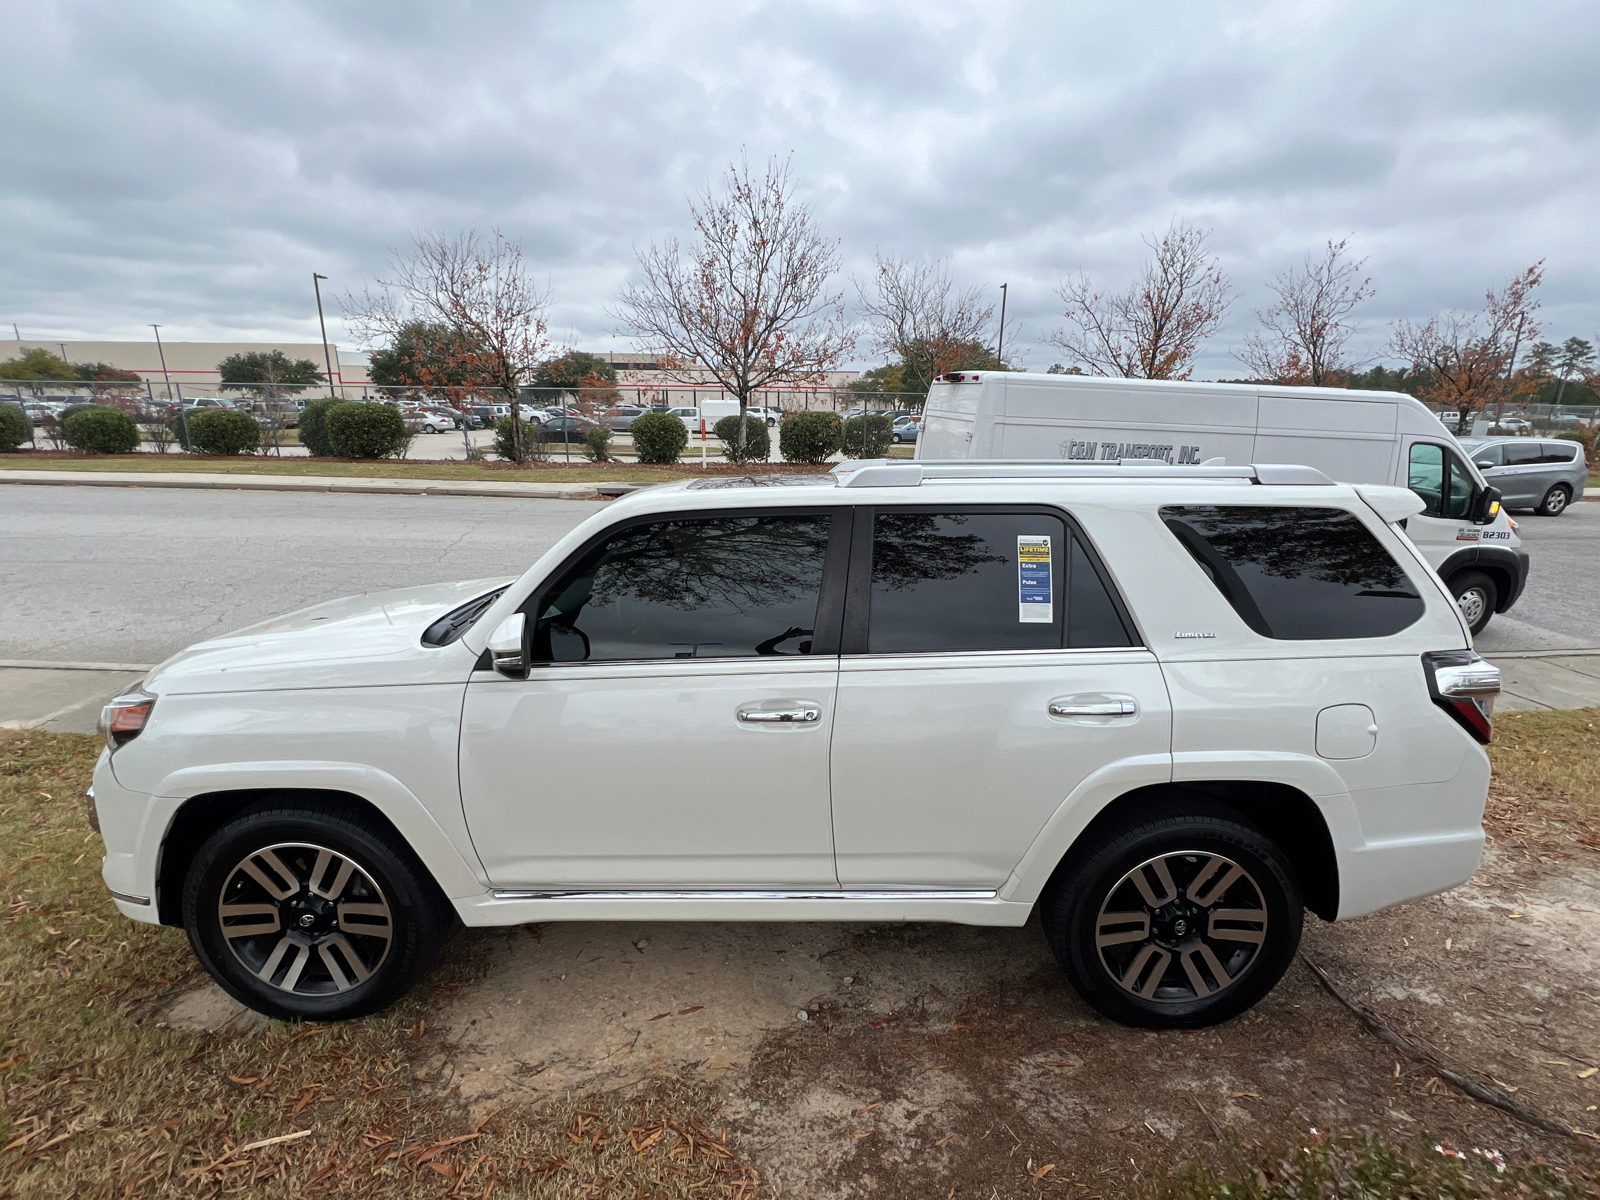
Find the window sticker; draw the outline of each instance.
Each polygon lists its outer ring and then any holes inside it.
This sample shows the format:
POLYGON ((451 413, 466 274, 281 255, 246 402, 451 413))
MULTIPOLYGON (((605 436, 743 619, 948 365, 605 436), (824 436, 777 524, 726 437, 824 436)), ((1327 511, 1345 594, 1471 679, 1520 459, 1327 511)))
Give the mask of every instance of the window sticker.
POLYGON ((1017 542, 1019 596, 1019 623, 1050 623, 1053 619, 1052 570, 1051 538, 1047 535, 1018 535, 1017 542))

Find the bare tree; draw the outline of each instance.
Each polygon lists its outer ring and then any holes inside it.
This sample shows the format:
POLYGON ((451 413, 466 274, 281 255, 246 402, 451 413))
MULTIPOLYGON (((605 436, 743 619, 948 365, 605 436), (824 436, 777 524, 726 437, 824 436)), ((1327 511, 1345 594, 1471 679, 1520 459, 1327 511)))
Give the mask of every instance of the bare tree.
POLYGON ((1098 374, 1128 378, 1187 379, 1201 345, 1215 330, 1232 301, 1231 288, 1217 260, 1205 254, 1209 232, 1174 220, 1164 236, 1143 239, 1154 255, 1128 290, 1116 293, 1097 292, 1085 274, 1065 282, 1056 290, 1063 302, 1066 326, 1046 339, 1098 374))
POLYGON ((974 364, 968 362, 975 347, 983 347, 994 312, 994 304, 984 304, 982 291, 976 286, 957 291, 943 262, 917 262, 874 254, 874 273, 869 281, 854 280, 862 308, 874 322, 873 345, 879 353, 901 359, 906 391, 925 390, 932 379, 950 370, 974 364))
POLYGON ((747 159, 729 169, 720 195, 708 188, 689 204, 697 241, 686 249, 674 238, 638 253, 642 278, 625 286, 613 315, 641 350, 654 353, 672 378, 692 383, 704 372, 738 399, 740 418, 734 457, 745 459, 746 412, 755 390, 775 385, 818 382, 849 353, 855 341, 844 324, 842 294, 825 293, 827 282, 838 269, 838 242, 825 239, 816 229, 811 208, 794 200, 788 162, 770 161, 762 178, 753 177, 747 159))
POLYGON ((1509 388, 1519 347, 1537 337, 1541 328, 1536 318, 1539 302, 1532 294, 1541 281, 1544 267, 1542 259, 1516 276, 1501 291, 1487 290, 1485 310, 1478 313, 1446 312, 1424 323, 1398 321, 1391 326, 1390 353, 1411 363, 1413 373, 1428 380, 1422 396, 1461 413, 1459 428, 1468 428, 1471 415, 1492 401, 1502 401, 1509 388))
POLYGON ((1353 308, 1373 294, 1370 278, 1360 277, 1365 259, 1350 261, 1348 240, 1328 241, 1320 259, 1308 251, 1302 267, 1283 271, 1269 285, 1278 300, 1264 312, 1255 313, 1264 330, 1246 337, 1242 348, 1234 354, 1256 377, 1291 384, 1333 386, 1347 369, 1343 351, 1353 331, 1347 319, 1353 308))
POLYGON ((511 407, 514 454, 519 463, 540 450, 541 444, 525 446, 518 389, 549 350, 546 315, 550 294, 535 287, 526 272, 521 248, 496 229, 485 238, 472 231, 453 236, 426 232, 415 235, 409 258, 395 252, 391 279, 377 279, 377 290, 345 297, 345 312, 367 345, 394 343, 409 322, 424 321, 457 332, 470 360, 456 365, 474 378, 503 391, 511 407))

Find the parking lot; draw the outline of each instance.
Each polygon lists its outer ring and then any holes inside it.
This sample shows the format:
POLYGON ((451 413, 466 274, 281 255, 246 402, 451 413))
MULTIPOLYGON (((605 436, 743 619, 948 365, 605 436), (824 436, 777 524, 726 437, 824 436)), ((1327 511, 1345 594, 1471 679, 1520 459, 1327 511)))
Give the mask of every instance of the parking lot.
MULTIPOLYGON (((425 996, 431 1051, 416 1069, 416 1085, 456 1099, 469 1126, 508 1104, 600 1091, 630 1095, 666 1080, 722 1088, 718 1120, 779 1195, 860 1196, 891 1180, 894 1195, 1081 1195, 1150 1183, 1149 1164, 1218 1156, 1224 1145, 1287 1145, 1317 1129, 1367 1127, 1401 1141, 1421 1134, 1505 1153, 1566 1154, 1567 1146, 1441 1083, 1439 1061, 1507 1085, 1519 1102, 1574 1129, 1596 1128, 1600 955, 1600 869, 1592 855, 1552 839, 1503 797, 1490 814, 1495 845, 1471 886, 1341 925, 1308 924, 1305 952, 1350 997, 1422 1050, 1422 1062, 1393 1051, 1300 965, 1249 1015, 1209 1030, 1161 1034, 1112 1026, 1082 1003, 1061 978, 1035 921, 1020 930, 931 925, 584 923, 458 933, 425 996)), ((11 487, 1 554, 30 568, 0 581, 7 621, 0 659, 148 663, 205 636, 341 594, 445 579, 514 575, 602 503, 416 497, 11 487)), ((1490 627, 1502 653, 1590 647, 1600 592, 1600 504, 1582 504, 1560 519, 1523 522, 1536 570, 1514 619, 1490 627)), ((262 1023, 194 971, 164 990, 154 1018, 245 1053, 262 1023)), ((11 669, 0 672, 0 700, 58 704, 42 681, 88 680, 100 693, 138 675, 11 669)), ((52 727, 85 728, 99 692, 52 727)), ((181 950, 181 931, 156 935, 181 950)))

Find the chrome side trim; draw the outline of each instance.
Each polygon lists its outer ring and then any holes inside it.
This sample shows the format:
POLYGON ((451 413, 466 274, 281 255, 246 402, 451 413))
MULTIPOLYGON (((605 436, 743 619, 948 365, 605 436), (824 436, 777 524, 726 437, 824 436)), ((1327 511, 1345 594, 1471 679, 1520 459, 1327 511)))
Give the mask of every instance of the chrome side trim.
POLYGON ((996 890, 929 891, 627 891, 557 890, 529 891, 495 889, 491 892, 495 900, 613 900, 680 901, 820 900, 881 901, 936 900, 940 901, 991 900, 998 898, 996 890))
POLYGON ((128 903, 140 906, 147 906, 151 904, 151 899, 147 897, 142 897, 118 892, 108 888, 110 895, 115 899, 128 903))

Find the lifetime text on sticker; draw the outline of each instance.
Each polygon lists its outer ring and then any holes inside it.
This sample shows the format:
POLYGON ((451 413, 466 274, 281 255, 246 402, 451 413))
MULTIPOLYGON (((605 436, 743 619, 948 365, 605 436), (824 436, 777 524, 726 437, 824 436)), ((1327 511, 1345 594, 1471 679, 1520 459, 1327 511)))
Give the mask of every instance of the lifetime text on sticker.
POLYGON ((1049 535, 1018 535, 1017 542, 1019 597, 1019 621, 1023 623, 1050 623, 1053 619, 1052 570, 1051 539, 1049 535))

